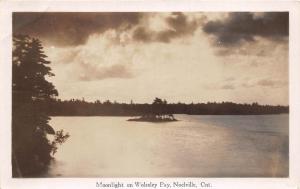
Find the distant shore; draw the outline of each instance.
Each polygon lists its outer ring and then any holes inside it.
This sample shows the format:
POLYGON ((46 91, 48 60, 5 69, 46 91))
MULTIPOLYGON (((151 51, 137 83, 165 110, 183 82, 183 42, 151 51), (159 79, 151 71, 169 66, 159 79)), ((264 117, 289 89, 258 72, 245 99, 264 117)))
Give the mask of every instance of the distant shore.
POLYGON ((130 103, 130 104, 106 101, 102 102, 98 101, 92 102, 87 102, 83 100, 77 100, 71 99, 73 100, 60 101, 62 100, 53 100, 45 102, 36 102, 40 103, 42 108, 51 116, 140 116, 153 113, 168 114, 176 114, 199 115, 260 115, 283 114, 289 113, 289 106, 285 106, 279 105, 276 106, 272 105, 261 105, 257 103, 247 104, 240 104, 231 102, 211 103, 212 102, 204 103, 192 103, 188 104, 180 103, 151 104, 144 104, 130 103))
MULTIPOLYGON (((192 115, 197 116, 195 115, 210 116, 216 115, 223 116, 257 116, 262 115, 260 116, 269 115, 279 115, 290 114, 288 113, 279 113, 275 114, 276 113, 272 114, 181 114, 184 115, 189 115, 194 116, 192 115)), ((55 117, 66 117, 64 116, 69 117, 134 117, 138 115, 104 115, 100 114, 102 115, 50 115, 48 116, 55 117)), ((179 121, 181 120, 176 120, 179 121)))

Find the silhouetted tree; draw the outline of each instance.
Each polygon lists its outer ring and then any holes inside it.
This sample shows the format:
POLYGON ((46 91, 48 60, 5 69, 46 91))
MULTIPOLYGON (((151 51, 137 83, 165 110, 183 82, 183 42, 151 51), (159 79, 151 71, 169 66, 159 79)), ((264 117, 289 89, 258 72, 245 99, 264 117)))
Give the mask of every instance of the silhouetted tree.
POLYGON ((152 104, 155 105, 159 105, 163 104, 163 103, 162 99, 156 97, 153 102, 152 104))
POLYGON ((156 114, 160 116, 166 114, 167 114, 168 110, 167 112, 167 101, 165 99, 163 100, 159 98, 156 97, 153 101, 152 106, 152 110, 153 112, 151 113, 156 114))
MULTIPOLYGON (((51 152, 55 149, 57 141, 51 143, 47 138, 47 134, 55 135, 56 134, 54 130, 48 123, 50 119, 47 114, 43 105, 59 94, 53 85, 44 78, 54 76, 51 72, 51 68, 47 66, 50 62, 45 59, 46 58, 41 43, 38 39, 32 38, 28 36, 19 35, 13 37, 12 68, 12 151, 12 171, 14 177, 23 177, 36 176, 46 169, 50 162, 51 158, 51 152)), ((55 137, 57 138, 62 137, 67 138, 69 134, 58 133, 55 137)))

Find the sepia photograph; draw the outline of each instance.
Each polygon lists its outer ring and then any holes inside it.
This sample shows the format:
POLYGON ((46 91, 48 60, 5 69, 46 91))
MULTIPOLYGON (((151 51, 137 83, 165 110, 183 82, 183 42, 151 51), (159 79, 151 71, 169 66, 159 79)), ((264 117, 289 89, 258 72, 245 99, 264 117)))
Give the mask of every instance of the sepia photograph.
POLYGON ((283 11, 277 12, 12 12, 12 19, 12 139, 11 161, 13 178, 100 177, 244 177, 270 177, 285 178, 289 177, 289 12, 283 11))

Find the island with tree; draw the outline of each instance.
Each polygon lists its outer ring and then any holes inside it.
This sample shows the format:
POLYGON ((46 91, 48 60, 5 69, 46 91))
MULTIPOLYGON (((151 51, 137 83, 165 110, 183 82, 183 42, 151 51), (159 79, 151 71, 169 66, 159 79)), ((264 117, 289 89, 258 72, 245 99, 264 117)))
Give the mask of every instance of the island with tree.
POLYGON ((135 121, 152 122, 167 122, 178 121, 174 116, 173 114, 168 113, 166 108, 167 106, 167 101, 156 97, 153 102, 151 112, 147 113, 144 114, 137 118, 132 118, 127 120, 130 121, 135 121))

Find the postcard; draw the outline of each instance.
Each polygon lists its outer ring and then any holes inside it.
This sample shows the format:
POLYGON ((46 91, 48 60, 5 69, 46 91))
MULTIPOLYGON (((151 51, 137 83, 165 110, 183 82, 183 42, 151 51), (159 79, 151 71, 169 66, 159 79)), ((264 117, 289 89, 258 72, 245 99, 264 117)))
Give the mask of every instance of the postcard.
POLYGON ((5 23, 1 30, 1 105, 1 188, 110 188, 164 189, 195 188, 205 189, 234 188, 248 188, 290 189, 300 187, 299 121, 297 117, 300 112, 299 35, 300 4, 296 1, 224 1, 220 2, 194 1, 54 1, 50 2, 36 1, 1 1, 1 23, 5 23))

